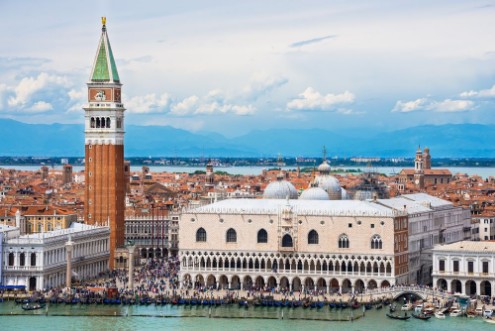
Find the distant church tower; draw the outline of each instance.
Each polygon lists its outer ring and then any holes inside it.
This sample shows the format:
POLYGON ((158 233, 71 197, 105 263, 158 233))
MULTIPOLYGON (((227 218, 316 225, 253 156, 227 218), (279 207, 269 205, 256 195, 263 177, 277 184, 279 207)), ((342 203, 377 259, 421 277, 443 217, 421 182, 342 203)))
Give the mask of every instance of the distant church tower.
POLYGON ((213 186, 214 184, 215 178, 213 168, 213 164, 210 158, 206 166, 206 174, 205 179, 207 187, 208 186, 213 186))
POLYGON ((424 165, 424 169, 426 170, 431 169, 431 158, 430 151, 428 147, 427 146, 424 150, 423 155, 424 165))
POLYGON ((124 245, 125 194, 126 187, 124 169, 124 107, 121 101, 121 84, 107 34, 105 17, 102 17, 102 32, 88 85, 88 102, 83 109, 85 110, 85 206, 84 217, 87 224, 110 224, 110 254, 109 267, 113 270, 115 249, 124 245))
POLYGON ((420 147, 419 146, 416 152, 415 163, 415 167, 414 182, 416 186, 420 189, 424 189, 424 165, 423 154, 420 147))

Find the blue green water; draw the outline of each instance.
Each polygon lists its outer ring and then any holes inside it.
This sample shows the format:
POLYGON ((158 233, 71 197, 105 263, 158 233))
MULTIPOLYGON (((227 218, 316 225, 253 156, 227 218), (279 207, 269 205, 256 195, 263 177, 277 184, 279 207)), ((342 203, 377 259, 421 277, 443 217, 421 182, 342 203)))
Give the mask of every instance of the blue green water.
POLYGON ((238 331, 249 330, 336 330, 357 331, 420 330, 445 331, 474 329, 478 331, 489 330, 495 330, 495 325, 484 322, 481 318, 471 319, 463 317, 447 317, 444 321, 433 318, 428 321, 424 321, 413 319, 402 321, 391 320, 385 316, 386 309, 366 311, 366 316, 352 322, 329 321, 329 319, 341 318, 346 319, 351 314, 357 316, 363 313, 359 310, 353 311, 349 309, 339 312, 331 311, 326 307, 320 310, 299 308, 295 309, 266 307, 252 307, 246 309, 235 306, 211 308, 211 317, 209 307, 143 306, 99 306, 95 305, 81 306, 52 305, 45 309, 33 311, 22 311, 21 306, 6 302, 0 304, 0 330, 28 330, 32 331, 45 330, 160 330, 171 327, 175 330, 234 330, 238 331))

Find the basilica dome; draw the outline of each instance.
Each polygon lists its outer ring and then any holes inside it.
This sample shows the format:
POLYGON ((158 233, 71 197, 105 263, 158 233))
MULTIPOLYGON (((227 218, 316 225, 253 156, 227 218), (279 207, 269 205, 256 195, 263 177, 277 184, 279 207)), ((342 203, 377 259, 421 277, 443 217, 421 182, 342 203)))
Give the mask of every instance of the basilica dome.
POLYGON ((321 174, 329 174, 331 170, 331 168, 327 161, 325 159, 318 167, 318 172, 321 174))
POLYGON ((329 196, 327 192, 321 188, 319 187, 311 187, 302 192, 301 196, 298 198, 301 200, 329 200, 329 196))
POLYGON ((314 180, 314 184, 327 192, 330 200, 340 200, 342 197, 341 186, 337 178, 330 175, 331 168, 327 161, 324 159, 321 165, 318 166, 318 170, 319 174, 314 180))
POLYGON ((298 195, 297 191, 293 184, 283 179, 283 175, 278 175, 276 181, 272 182, 268 185, 264 191, 263 196, 264 199, 285 199, 289 196, 289 199, 297 199, 298 195))

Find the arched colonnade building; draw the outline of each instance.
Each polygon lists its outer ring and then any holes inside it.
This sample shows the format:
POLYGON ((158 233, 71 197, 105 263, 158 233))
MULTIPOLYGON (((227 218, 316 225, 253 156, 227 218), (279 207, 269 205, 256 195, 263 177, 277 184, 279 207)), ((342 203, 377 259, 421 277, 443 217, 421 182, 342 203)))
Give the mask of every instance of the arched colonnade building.
POLYGON ((437 246, 432 250, 433 254, 433 285, 437 288, 448 292, 471 296, 481 295, 493 297, 495 293, 495 242, 487 241, 460 241, 449 245, 437 246))
POLYGON ((179 239, 180 278, 182 287, 204 287, 237 289, 270 288, 290 289, 295 291, 317 289, 326 292, 346 292, 407 283, 408 267, 407 249, 408 235, 407 212, 387 207, 371 201, 332 201, 268 199, 237 199, 222 201, 181 213, 179 239))

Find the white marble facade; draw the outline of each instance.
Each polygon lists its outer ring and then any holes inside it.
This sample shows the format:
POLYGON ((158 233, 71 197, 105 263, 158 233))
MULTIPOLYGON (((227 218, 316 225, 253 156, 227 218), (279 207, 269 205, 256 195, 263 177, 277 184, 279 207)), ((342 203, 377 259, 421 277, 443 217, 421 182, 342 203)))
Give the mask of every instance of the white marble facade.
POLYGON ((65 244, 70 238, 73 243, 72 266, 72 277, 76 280, 92 279, 100 273, 108 270, 109 248, 109 228, 77 223, 73 223, 69 228, 42 233, 20 236, 4 241, 3 246, 2 285, 25 285, 27 290, 41 290, 64 285, 66 278, 67 257, 65 244))

